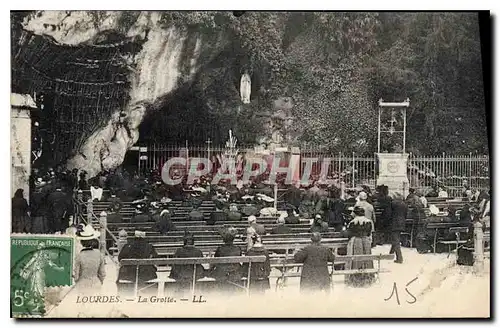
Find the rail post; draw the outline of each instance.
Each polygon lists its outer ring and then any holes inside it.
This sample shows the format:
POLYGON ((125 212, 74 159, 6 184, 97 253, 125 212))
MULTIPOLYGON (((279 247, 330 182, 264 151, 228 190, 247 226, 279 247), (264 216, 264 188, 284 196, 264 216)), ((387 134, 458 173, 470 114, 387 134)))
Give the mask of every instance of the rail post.
POLYGON ((127 239, 128 235, 126 231, 126 230, 123 229, 119 231, 118 236, 119 237, 118 240, 117 248, 118 254, 120 253, 123 248, 127 243, 127 239))
POLYGON ((484 236, 481 222, 475 222, 474 225, 474 263, 473 267, 475 273, 479 275, 483 273, 484 267, 484 236))
POLYGON ((89 200, 87 202, 87 223, 85 224, 92 224, 93 205, 93 202, 91 198, 89 198, 89 200))
POLYGON ((82 190, 78 190, 76 200, 77 198, 76 211, 77 211, 75 214, 75 224, 77 225, 81 223, 81 219, 83 216, 83 205, 82 207, 83 201, 83 192, 82 190))
POLYGON ((103 210, 100 214, 100 219, 99 217, 100 225, 100 250, 102 255, 105 256, 106 254, 106 238, 107 218, 107 213, 103 210))

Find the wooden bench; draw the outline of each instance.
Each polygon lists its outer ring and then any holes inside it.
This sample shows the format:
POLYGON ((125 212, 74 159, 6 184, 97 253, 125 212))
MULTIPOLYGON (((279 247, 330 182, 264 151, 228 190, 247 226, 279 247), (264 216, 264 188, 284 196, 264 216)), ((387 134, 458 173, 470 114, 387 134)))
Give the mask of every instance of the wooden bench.
POLYGON ((448 245, 448 257, 451 255, 452 251, 451 246, 455 244, 455 249, 458 253, 458 250, 460 246, 458 245, 463 245, 467 243, 467 239, 461 238, 461 234, 465 234, 468 233, 468 227, 451 227, 450 226, 449 231, 451 234, 455 234, 456 238, 455 240, 448 241, 442 240, 438 241, 439 244, 448 245))
MULTIPOLYGON (((120 261, 120 265, 135 266, 136 270, 135 281, 119 281, 119 283, 134 283, 134 296, 137 297, 139 291, 138 287, 139 269, 140 265, 170 266, 175 265, 193 265, 193 274, 191 291, 194 297, 196 289, 196 284, 199 279, 196 279, 196 266, 199 265, 206 264, 210 265, 217 264, 248 263, 248 271, 245 285, 238 286, 246 290, 247 296, 249 293, 249 289, 251 281, 250 278, 251 267, 252 263, 261 263, 266 261, 266 257, 262 255, 260 256, 249 256, 227 257, 182 258, 156 259, 123 259, 120 261)), ((165 283, 174 280, 169 278, 167 279, 158 277, 158 278, 148 282, 155 284, 158 284, 158 297, 163 297, 165 283)))
MULTIPOLYGON (((334 262, 329 262, 330 276, 339 275, 348 275, 366 273, 371 273, 375 274, 377 279, 379 274, 387 271, 382 271, 381 266, 381 260, 394 260, 395 256, 394 254, 380 254, 376 255, 353 255, 335 256, 334 262), (335 264, 347 264, 355 261, 377 261, 377 266, 372 269, 359 269, 335 270, 335 264)), ((301 270, 303 266, 303 263, 295 263, 293 258, 285 258, 279 262, 271 264, 271 267, 277 269, 282 273, 276 277, 276 289, 285 287, 287 278, 301 278, 301 270), (297 270, 290 271, 294 269, 297 270)), ((333 280, 331 286, 333 289, 333 280)))
POLYGON ((439 230, 445 229, 456 228, 462 228, 465 226, 461 226, 459 222, 430 222, 425 224, 425 229, 429 229, 434 230, 434 234, 432 247, 433 249, 433 253, 436 253, 436 248, 438 240, 438 234, 439 230))

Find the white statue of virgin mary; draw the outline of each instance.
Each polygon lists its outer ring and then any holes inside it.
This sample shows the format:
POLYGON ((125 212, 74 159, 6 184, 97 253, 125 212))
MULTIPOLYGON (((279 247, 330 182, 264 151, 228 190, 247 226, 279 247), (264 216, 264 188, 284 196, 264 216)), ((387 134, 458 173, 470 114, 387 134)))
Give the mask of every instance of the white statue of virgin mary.
POLYGON ((248 73, 244 73, 241 78, 240 87, 240 93, 242 101, 245 105, 250 103, 251 85, 251 81, 250 77, 248 73))

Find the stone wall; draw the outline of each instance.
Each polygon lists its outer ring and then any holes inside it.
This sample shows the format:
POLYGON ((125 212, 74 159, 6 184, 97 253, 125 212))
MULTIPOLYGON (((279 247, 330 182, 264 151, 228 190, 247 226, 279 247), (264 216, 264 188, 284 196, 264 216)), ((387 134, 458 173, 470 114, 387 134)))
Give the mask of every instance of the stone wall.
POLYGON ((37 107, 29 95, 12 94, 11 99, 11 174, 12 178, 11 183, 11 198, 19 187, 24 189, 25 198, 29 199, 29 178, 31 170, 31 126, 30 109, 37 107))

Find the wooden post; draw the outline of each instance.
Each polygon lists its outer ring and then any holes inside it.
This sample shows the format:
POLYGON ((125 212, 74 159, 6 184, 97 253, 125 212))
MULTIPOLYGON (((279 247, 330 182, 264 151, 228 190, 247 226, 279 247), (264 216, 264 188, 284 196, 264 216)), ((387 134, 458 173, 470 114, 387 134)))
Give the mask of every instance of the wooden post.
POLYGON ((197 267, 196 263, 194 264, 193 275, 192 292, 192 298, 194 301, 195 293, 196 277, 196 265, 197 267))
POLYGON ((250 286, 251 270, 251 266, 252 262, 250 260, 249 262, 247 278, 247 288, 246 293, 247 291, 247 296, 251 295, 250 294, 250 286))
POLYGON ((117 248, 118 254, 120 253, 123 248, 127 243, 127 236, 128 238, 127 232, 123 229, 119 231, 118 238, 119 236, 118 241, 117 248))
POLYGON ((106 254, 106 240, 107 220, 107 213, 104 211, 100 213, 100 247, 101 253, 104 257, 106 254))
POLYGON ((274 209, 277 210, 277 206, 278 190, 278 186, 276 182, 275 181, 274 188, 274 209))
MULTIPOLYGON (((381 139, 380 141, 381 135, 381 108, 379 105, 378 112, 378 124, 377 131, 378 135, 377 144, 377 152, 380 153, 381 145, 381 139)), ((379 101, 380 102, 382 101, 382 97, 379 101)))
POLYGON ((476 274, 482 274, 484 267, 484 236, 482 228, 482 222, 475 222, 474 225, 474 263, 473 267, 476 274))
POLYGON ((134 286, 134 299, 137 299, 138 295, 138 287, 139 271, 139 264, 137 264, 136 267, 136 274, 134 286))
POLYGON ((352 156, 352 186, 354 189, 355 185, 355 154, 353 151, 352 156))

